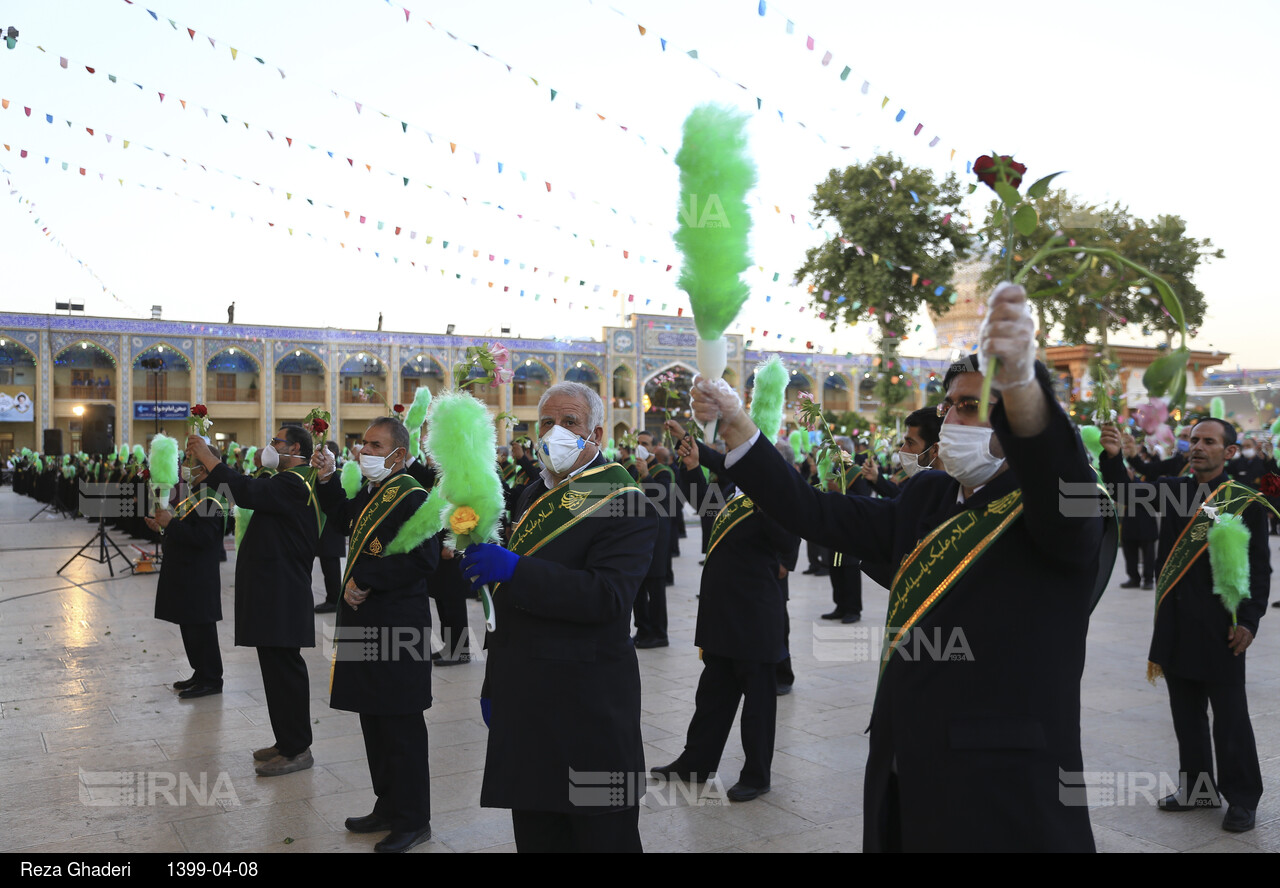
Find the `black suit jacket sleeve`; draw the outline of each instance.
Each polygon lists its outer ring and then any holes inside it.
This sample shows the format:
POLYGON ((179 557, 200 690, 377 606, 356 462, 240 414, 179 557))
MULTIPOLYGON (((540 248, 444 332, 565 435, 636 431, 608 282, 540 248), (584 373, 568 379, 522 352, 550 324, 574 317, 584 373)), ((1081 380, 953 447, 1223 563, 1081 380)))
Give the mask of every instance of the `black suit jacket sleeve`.
POLYGON ((172 519, 164 530, 165 538, 182 546, 193 548, 205 548, 220 545, 224 534, 224 515, 220 508, 210 507, 206 510, 205 503, 201 503, 195 514, 190 514, 184 520, 172 519))
POLYGON ((1079 434, 1046 385, 1041 387, 1044 397, 1048 399, 1050 416, 1047 426, 1040 434, 1025 438, 1015 436, 1010 429, 1002 400, 991 412, 991 425, 1018 480, 1024 506, 1023 519, 1039 554, 1052 561, 1074 563, 1082 553, 1096 553, 1103 533, 1101 507, 1094 514, 1099 517, 1081 518, 1078 512, 1063 509, 1063 495, 1069 491, 1079 498, 1098 482, 1079 434))
POLYGON ((876 480, 872 486, 876 493, 885 498, 890 499, 896 498, 900 490, 899 485, 884 476, 884 474, 878 474, 876 480))
POLYGON ((220 462, 209 474, 206 483, 213 488, 225 488, 236 505, 251 510, 279 514, 291 514, 307 503, 309 496, 306 484, 297 474, 282 472, 268 478, 258 479, 241 475, 220 462))
POLYGON ((1249 551, 1249 598, 1241 601, 1237 611, 1237 623, 1256 637, 1260 620, 1267 608, 1271 576, 1268 514, 1262 505, 1252 504, 1243 511, 1242 518, 1250 532, 1249 551))

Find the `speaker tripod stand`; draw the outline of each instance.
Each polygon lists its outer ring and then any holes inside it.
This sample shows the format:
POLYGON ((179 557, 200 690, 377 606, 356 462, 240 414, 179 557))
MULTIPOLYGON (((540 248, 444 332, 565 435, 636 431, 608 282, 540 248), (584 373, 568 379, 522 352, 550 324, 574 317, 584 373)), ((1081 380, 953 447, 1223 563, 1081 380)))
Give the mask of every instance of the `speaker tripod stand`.
POLYGON ((128 566, 130 562, 128 556, 124 553, 116 542, 108 536, 105 526, 105 517, 100 515, 98 521, 98 528, 94 536, 76 553, 56 572, 59 576, 77 557, 83 557, 99 564, 107 564, 112 577, 114 577, 113 558, 120 557, 128 566), (86 554, 85 550, 97 543, 98 551, 97 556, 86 554), (107 548, 114 549, 114 554, 107 548))

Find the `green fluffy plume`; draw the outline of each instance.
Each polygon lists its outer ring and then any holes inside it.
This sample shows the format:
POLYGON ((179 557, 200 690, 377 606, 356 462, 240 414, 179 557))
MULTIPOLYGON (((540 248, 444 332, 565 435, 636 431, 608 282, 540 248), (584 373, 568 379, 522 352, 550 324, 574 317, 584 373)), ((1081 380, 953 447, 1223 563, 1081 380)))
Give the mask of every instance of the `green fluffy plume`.
MULTIPOLYGON (((775 354, 756 367, 750 410, 752 420, 771 442, 775 441, 782 426, 785 400, 785 392, 790 376, 779 356, 775 354)), ((797 459, 801 455, 797 452, 797 459)))
POLYGON ((1098 426, 1089 425, 1080 428, 1080 434, 1084 445, 1094 461, 1096 461, 1103 449, 1100 440, 1101 430, 1098 426))
POLYGON ((158 433, 152 440, 149 461, 152 487, 159 491, 160 502, 167 502, 169 492, 178 485, 179 469, 179 452, 177 440, 158 433))
POLYGON ((448 504, 450 513, 460 506, 470 506, 477 513, 478 525, 468 536, 476 542, 497 539, 498 524, 504 507, 503 487, 495 462, 496 432, 493 421, 484 404, 466 392, 445 392, 435 399, 431 406, 426 448, 440 472, 440 478, 432 494, 438 492, 448 504))
POLYGON ((442 524, 440 502, 433 503, 429 495, 424 502, 401 527, 385 551, 389 555, 401 554, 409 552, 440 531, 442 524))
POLYGON ((426 419, 432 396, 429 388, 425 385, 420 385, 415 391, 413 402, 406 412, 405 423, 409 432, 410 442, 410 454, 416 456, 419 450, 419 440, 422 426, 426 419))
POLYGON ((1231 615, 1234 624, 1240 601, 1250 597, 1249 586, 1250 573, 1248 555, 1250 533, 1240 516, 1221 512, 1207 534, 1214 593, 1219 596, 1224 606, 1231 615))
POLYGON ((236 506, 233 509, 235 526, 234 527, 234 543, 237 553, 243 538, 253 514, 252 510, 236 506))
POLYGON ((790 432, 788 439, 798 460, 809 451, 808 442, 808 436, 807 432, 797 429, 790 432))
POLYGON ((34 466, 38 474, 42 474, 44 470, 44 463, 41 457, 37 456, 34 460, 34 466))
POLYGON ((132 452, 136 462, 140 464, 145 460, 146 456, 143 446, 140 444, 134 444, 132 450, 132 452))
POLYGON ((756 182, 756 166, 747 153, 745 127, 749 116, 728 108, 709 104, 694 109, 684 122, 682 146, 675 159, 680 169, 680 197, 679 224, 674 238, 685 259, 677 285, 688 294, 699 338, 706 340, 718 340, 736 317, 750 291, 739 275, 752 264, 748 250, 751 217, 744 197, 756 182))
POLYGON ((362 486, 363 478, 359 462, 354 460, 348 460, 343 466, 340 475, 341 484, 348 500, 354 499, 362 486))
POLYGON ((828 483, 834 476, 832 472, 833 464, 829 453, 825 453, 819 461, 817 467, 818 477, 821 485, 820 489, 825 490, 828 483))
POLYGON ((1280 418, 1277 418, 1273 423, 1270 428, 1270 432, 1273 438, 1280 437, 1280 418))
POLYGON ((1210 417, 1217 419, 1225 419, 1225 404, 1223 398, 1216 396, 1210 400, 1210 417))

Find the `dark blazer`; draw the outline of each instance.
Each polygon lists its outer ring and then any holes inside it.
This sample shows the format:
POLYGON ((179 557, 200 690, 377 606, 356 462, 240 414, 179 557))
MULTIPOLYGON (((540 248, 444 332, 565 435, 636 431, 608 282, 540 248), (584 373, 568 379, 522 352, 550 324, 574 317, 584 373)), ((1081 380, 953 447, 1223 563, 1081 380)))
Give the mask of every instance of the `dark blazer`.
MULTIPOLYGON (((428 499, 425 491, 417 490, 406 496, 365 541, 350 577, 359 588, 371 590, 367 599, 356 610, 340 597, 336 624, 340 633, 332 681, 330 707, 337 709, 375 715, 413 714, 431 706, 430 612, 427 575, 434 570, 439 559, 439 542, 434 535, 406 554, 382 555, 402 526, 428 499), (378 656, 370 660, 359 658, 359 629, 373 629, 378 656)), ((352 500, 348 500, 336 472, 316 491, 329 521, 346 534, 367 505, 395 475, 388 477, 371 492, 366 482, 352 500)))
POLYGON ((1099 457, 1099 467, 1103 474, 1103 481, 1114 490, 1113 496, 1121 523, 1123 539, 1138 542, 1149 542, 1158 539, 1159 534, 1157 505, 1154 499, 1156 489, 1151 482, 1131 479, 1126 469, 1126 465, 1120 456, 1110 457, 1103 453, 1099 457))
MULTIPOLYGON (((1191 566, 1169 593, 1157 611, 1148 658, 1170 674, 1192 680, 1244 686, 1246 653, 1236 657, 1228 648, 1227 636, 1231 625, 1230 615, 1213 591, 1213 575, 1207 550, 1191 566)), ((1203 486, 1193 476, 1161 477, 1151 499, 1161 507, 1160 535, 1156 563, 1157 575, 1163 568, 1178 537, 1188 525, 1205 497, 1228 478, 1225 472, 1203 486)), ((1237 613, 1238 623, 1256 637, 1261 616, 1266 612, 1271 574, 1267 514, 1261 505, 1250 505, 1241 515, 1249 531, 1250 598, 1241 601, 1237 613)), ((1115 476, 1119 459, 1102 456, 1104 480, 1115 476)))
POLYGON ((225 513, 214 499, 207 499, 180 520, 175 517, 163 532, 163 558, 157 585, 155 611, 155 618, 178 624, 202 624, 218 622, 222 619, 219 553, 223 551, 225 513))
POLYGON ((647 578, 665 578, 671 561, 670 546, 670 537, 673 530, 674 494, 674 469, 667 465, 668 471, 659 471, 656 461, 646 479, 638 482, 650 500, 658 517, 658 530, 653 549, 653 555, 647 571, 647 578))
POLYGON ((920 473, 892 500, 822 493, 806 485, 762 438, 728 470, 742 488, 780 522, 806 538, 874 562, 899 563, 931 529, 964 510, 981 507, 1020 487, 1025 511, 983 554, 919 623, 913 650, 899 650, 884 667, 874 702, 864 786, 864 851, 885 850, 889 833, 890 776, 896 772, 903 850, 1090 850, 1094 848, 1087 806, 1061 803, 1061 772, 1081 772, 1079 691, 1091 599, 1103 529, 1101 516, 1066 517, 1060 508, 1059 480, 1092 486, 1097 480, 1077 433, 1046 388, 1052 414, 1048 428, 1036 437, 1020 439, 1009 431, 1002 404, 995 405, 991 422, 1008 458, 1008 469, 960 504, 958 483, 943 472, 920 473), (930 656, 926 642, 944 653, 930 656))
MULTIPOLYGON (((782 527, 757 507, 752 514, 731 529, 707 556, 702 573, 694 644, 708 653, 743 661, 776 663, 788 657, 785 634, 786 590, 778 575, 780 566, 793 570, 798 556, 800 538, 782 527)), ((684 495, 692 502, 700 502, 708 487, 701 470, 682 471, 679 480, 684 495)), ((723 455, 699 443, 699 458, 719 474, 723 471, 723 455)))
POLYGON ((1187 455, 1182 452, 1175 452, 1171 457, 1162 460, 1158 459, 1144 460, 1140 457, 1133 457, 1128 460, 1128 464, 1132 467, 1139 478, 1152 481, 1160 477, 1179 475, 1186 466, 1188 461, 1187 455))
MULTIPOLYGON (((487 634, 486 692, 491 702, 490 730, 481 797, 481 806, 586 815, 635 806, 637 797, 615 805, 573 804, 582 799, 570 792, 570 771, 585 772, 586 795, 608 783, 610 771, 643 776, 644 758, 640 724, 640 683, 638 663, 629 633, 634 599, 650 563, 657 534, 657 519, 643 494, 627 492, 613 500, 618 509, 607 517, 600 513, 584 519, 518 562, 512 579, 499 585, 494 594, 496 630, 487 634)), ((539 476, 529 484, 513 517, 517 518, 547 490, 539 476)), ((591 467, 606 464, 599 455, 591 467)))
POLYGON ((262 480, 244 476, 222 463, 210 472, 206 483, 216 488, 225 488, 234 504, 254 511, 237 554, 235 576, 235 642, 236 646, 297 648, 315 646, 315 639, 311 574, 320 532, 305 482, 294 472, 280 472, 262 480))

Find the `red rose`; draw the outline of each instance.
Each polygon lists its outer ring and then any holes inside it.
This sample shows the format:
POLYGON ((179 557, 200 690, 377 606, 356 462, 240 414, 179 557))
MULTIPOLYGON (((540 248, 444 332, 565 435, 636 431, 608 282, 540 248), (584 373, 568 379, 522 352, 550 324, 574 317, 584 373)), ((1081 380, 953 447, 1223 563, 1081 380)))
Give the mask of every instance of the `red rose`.
POLYGON ((196 404, 191 409, 191 415, 198 417, 206 417, 208 414, 207 408, 201 404, 196 404))
POLYGON ((397 403, 393 407, 394 412, 398 414, 406 411, 405 405, 397 403))
POLYGON ((1272 473, 1261 476, 1258 483, 1258 489, 1264 496, 1271 497, 1280 497, 1280 475, 1272 473))
MULTIPOLYGON (((982 155, 973 164, 973 171, 981 182, 994 189, 997 179, 997 172, 998 164, 996 159, 989 155, 982 155)), ((1014 161, 1007 155, 1000 155, 999 160, 1017 175, 1009 180, 1009 184, 1016 189, 1020 184, 1027 168, 1024 164, 1014 161)))
POLYGON ((316 418, 318 419, 313 420, 312 426, 314 434, 322 434, 326 432, 328 428, 328 424, 322 419, 316 418))

